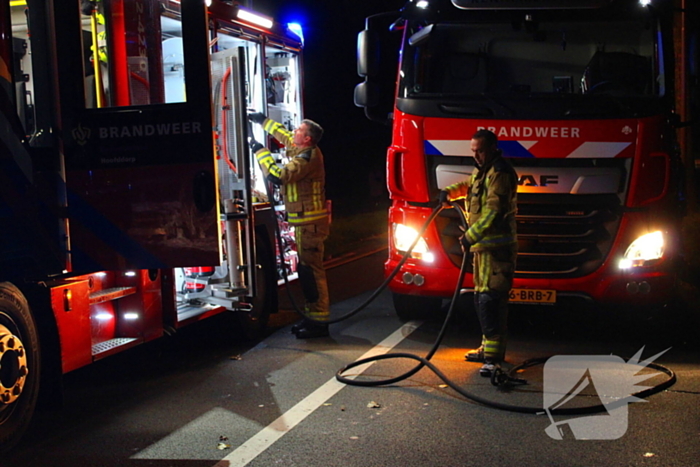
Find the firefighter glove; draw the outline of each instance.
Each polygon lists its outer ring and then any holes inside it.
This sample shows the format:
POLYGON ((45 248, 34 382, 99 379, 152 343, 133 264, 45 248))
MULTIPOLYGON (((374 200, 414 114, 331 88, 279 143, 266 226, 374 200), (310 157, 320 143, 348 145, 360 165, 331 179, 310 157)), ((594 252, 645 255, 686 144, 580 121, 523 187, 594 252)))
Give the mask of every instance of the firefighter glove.
POLYGON ((248 119, 252 122, 259 124, 262 124, 265 120, 267 118, 266 115, 260 112, 256 112, 258 113, 251 113, 248 115, 248 119))
POLYGON ((439 203, 441 204, 445 204, 449 202, 449 195, 448 191, 444 190, 442 190, 439 192, 438 199, 439 203))
POLYGON ((253 153, 255 153, 264 148, 264 146, 260 143, 253 139, 250 142, 250 146, 253 153))

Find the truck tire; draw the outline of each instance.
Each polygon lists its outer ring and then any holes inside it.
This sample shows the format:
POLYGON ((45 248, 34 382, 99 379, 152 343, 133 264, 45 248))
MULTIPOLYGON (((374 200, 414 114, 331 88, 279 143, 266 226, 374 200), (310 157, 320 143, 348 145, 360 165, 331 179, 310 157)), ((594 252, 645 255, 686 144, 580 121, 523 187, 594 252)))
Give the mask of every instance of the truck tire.
POLYGON ((41 363, 37 328, 26 299, 16 287, 4 281, 0 286, 0 452, 6 452, 17 444, 31 422, 38 398, 41 363))
POLYGON ((264 240, 259 234, 256 239, 256 279, 257 289, 255 297, 251 301, 252 309, 248 312, 237 312, 239 326, 246 340, 258 340, 266 328, 270 314, 276 312, 278 305, 276 264, 272 255, 269 242, 264 240))
POLYGON ((393 305, 399 319, 404 322, 419 319, 425 319, 435 315, 441 309, 442 299, 438 297, 427 297, 392 293, 393 305))

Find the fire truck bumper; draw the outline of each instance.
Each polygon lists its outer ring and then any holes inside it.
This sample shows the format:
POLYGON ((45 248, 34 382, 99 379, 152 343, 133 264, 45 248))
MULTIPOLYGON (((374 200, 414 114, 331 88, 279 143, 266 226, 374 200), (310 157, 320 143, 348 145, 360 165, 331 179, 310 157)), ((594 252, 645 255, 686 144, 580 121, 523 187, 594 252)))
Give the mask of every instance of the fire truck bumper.
MULTIPOLYGON (((517 293, 511 295, 511 302, 518 303, 552 305, 564 300, 578 299, 606 304, 614 304, 654 306, 666 303, 676 298, 678 287, 678 276, 672 272, 662 271, 650 271, 616 274, 609 271, 600 271, 584 277, 560 279, 515 278, 513 288, 517 293)), ((389 288, 393 293, 448 298, 452 296, 457 285, 459 270, 454 267, 445 268, 427 267, 417 263, 407 262, 389 283, 389 288)), ((472 275, 467 273, 461 287, 464 292, 471 292, 473 288, 472 275)), ((385 263, 385 275, 389 275, 399 262, 391 259, 385 263)))

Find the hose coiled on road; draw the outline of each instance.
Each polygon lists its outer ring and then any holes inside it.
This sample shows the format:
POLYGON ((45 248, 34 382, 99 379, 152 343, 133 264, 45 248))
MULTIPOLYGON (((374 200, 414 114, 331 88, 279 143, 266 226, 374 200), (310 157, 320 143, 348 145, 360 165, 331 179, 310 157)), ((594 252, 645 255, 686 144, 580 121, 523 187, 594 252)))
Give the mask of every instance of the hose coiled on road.
MULTIPOLYGON (((336 374, 336 380, 347 385, 369 387, 383 386, 390 385, 409 378, 425 367, 434 372, 442 381, 456 392, 467 399, 491 408, 512 412, 532 414, 542 414, 546 412, 543 407, 523 406, 502 403, 487 399, 466 390, 455 383, 430 361, 440 346, 445 334, 448 324, 451 320, 464 278, 469 255, 465 253, 461 264, 459 277, 442 327, 432 347, 424 357, 409 353, 403 353, 397 352, 374 356, 353 362, 340 369, 336 374), (400 358, 411 359, 420 362, 414 368, 400 375, 391 378, 379 380, 363 380, 351 379, 343 376, 346 372, 355 367, 376 361, 400 358)), ((517 371, 537 365, 545 363, 550 357, 544 357, 528 360, 512 368, 508 372, 504 372, 499 369, 492 376, 491 381, 493 385, 502 386, 514 383, 521 384, 525 382, 513 376, 517 371)), ((671 369, 652 362, 645 365, 667 375, 666 379, 658 384, 630 395, 630 397, 644 398, 668 388, 676 382, 676 375, 671 369)), ((607 411, 609 406, 616 403, 608 404, 597 404, 589 406, 570 408, 552 408, 547 411, 550 415, 579 415, 597 413, 607 411)), ((418 236, 418 239, 440 210, 441 206, 437 207, 418 236)), ((458 208, 462 225, 466 232, 466 222, 463 211, 458 208)), ((402 265, 410 254, 410 250, 415 246, 416 240, 397 267, 397 269, 402 265)))

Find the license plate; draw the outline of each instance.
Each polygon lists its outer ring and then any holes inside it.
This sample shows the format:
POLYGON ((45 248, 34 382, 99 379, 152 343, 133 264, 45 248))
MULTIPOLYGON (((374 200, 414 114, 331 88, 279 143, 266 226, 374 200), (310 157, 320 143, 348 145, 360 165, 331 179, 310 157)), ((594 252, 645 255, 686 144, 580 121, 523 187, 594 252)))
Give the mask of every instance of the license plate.
POLYGON ((525 303, 548 304, 556 304, 556 290, 526 289, 511 289, 509 296, 509 301, 515 303, 525 303))

